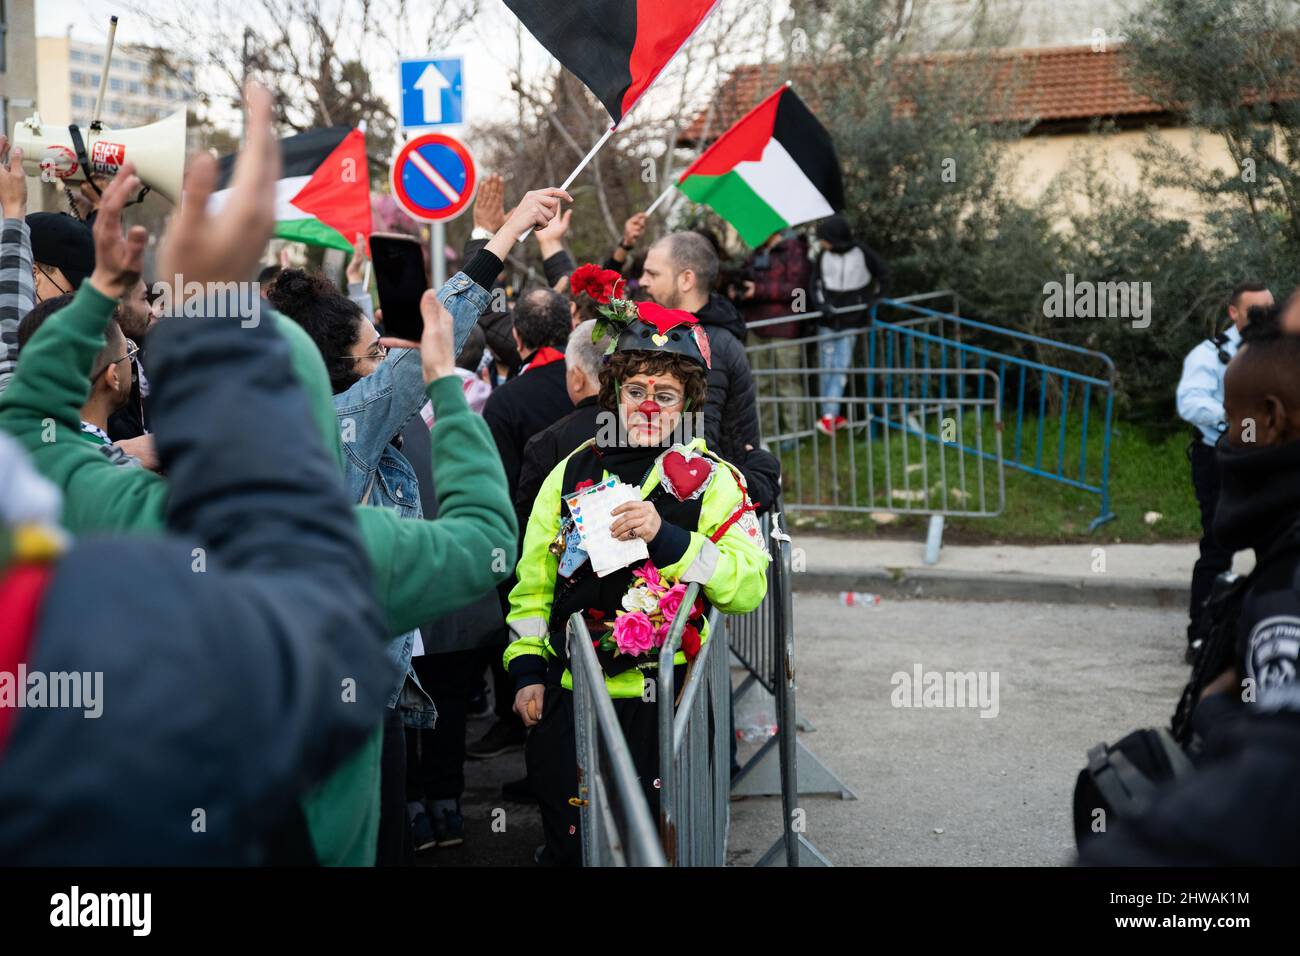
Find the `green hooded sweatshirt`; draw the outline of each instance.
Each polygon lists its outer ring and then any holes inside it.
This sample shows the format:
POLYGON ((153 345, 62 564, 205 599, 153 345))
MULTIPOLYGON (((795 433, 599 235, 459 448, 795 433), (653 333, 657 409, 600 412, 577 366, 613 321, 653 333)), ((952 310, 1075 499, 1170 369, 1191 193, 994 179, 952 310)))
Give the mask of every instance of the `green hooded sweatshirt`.
MULTIPOLYGON (((440 512, 434 521, 403 519, 385 507, 357 506, 356 513, 372 567, 376 596, 394 636, 470 604, 510 574, 517 550, 517 524, 504 473, 487 425, 467 407, 459 377, 447 376, 426 387, 437 419, 431 434, 432 472, 440 512)), ((24 347, 16 372, 0 399, 0 427, 22 445, 39 471, 63 491, 63 525, 75 534, 130 531, 157 532, 163 528, 167 487, 164 478, 145 469, 116 467, 80 435, 80 410, 89 393, 89 370, 106 341, 104 331, 117 303, 83 282, 71 304, 47 321, 24 347)), ((302 803, 318 860, 328 865, 373 865, 378 838, 381 727, 368 742, 307 796, 302 803)), ((307 394, 314 422, 343 470, 343 450, 327 372, 314 342, 298 325, 267 307, 262 312, 290 342, 293 367, 307 394)))

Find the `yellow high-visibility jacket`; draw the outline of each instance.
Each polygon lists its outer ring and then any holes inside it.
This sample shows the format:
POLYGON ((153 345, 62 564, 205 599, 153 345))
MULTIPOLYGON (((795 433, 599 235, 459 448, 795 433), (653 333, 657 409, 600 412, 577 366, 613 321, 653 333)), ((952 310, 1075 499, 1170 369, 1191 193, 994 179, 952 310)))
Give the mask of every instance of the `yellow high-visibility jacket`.
MULTIPOLYGON (((698 527, 690 529, 690 546, 676 563, 658 569, 663 578, 687 583, 698 582, 710 603, 725 613, 746 613, 761 604, 767 589, 766 568, 769 558, 752 511, 747 511, 743 520, 733 521, 716 543, 709 538, 748 503, 737 478, 735 468, 707 450, 703 437, 688 443, 663 452, 691 450, 708 456, 716 464, 702 497, 698 527)), ((507 622, 516 638, 506 649, 503 660, 506 668, 521 655, 539 655, 548 662, 556 658, 548 633, 559 559, 549 550, 561 527, 561 494, 573 491, 561 487, 569 459, 592 446, 587 441, 549 473, 534 502, 517 570, 518 582, 511 592, 507 622)), ((642 697, 644 680, 639 667, 605 678, 612 698, 642 697)), ((662 454, 640 489, 642 499, 649 497, 662 481, 662 454)), ((565 669, 561 686, 572 691, 572 674, 565 669)), ((678 665, 687 662, 680 649, 673 658, 678 665)), ((708 639, 707 621, 701 632, 701 647, 708 639)))

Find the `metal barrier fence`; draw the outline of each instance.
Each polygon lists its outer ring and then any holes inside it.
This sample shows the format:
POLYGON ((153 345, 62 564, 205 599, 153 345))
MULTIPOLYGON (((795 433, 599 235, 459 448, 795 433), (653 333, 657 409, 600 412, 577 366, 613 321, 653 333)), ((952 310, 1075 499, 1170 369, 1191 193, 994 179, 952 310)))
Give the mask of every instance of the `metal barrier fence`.
POLYGON ((922 368, 995 369, 1003 387, 1002 403, 1016 409, 1009 425, 1010 447, 1006 462, 1009 467, 1099 496, 1099 513, 1090 524, 1090 530, 1115 517, 1110 507, 1110 457, 1116 372, 1113 360, 1101 352, 935 310, 913 302, 885 299, 873 306, 866 362, 922 368), (900 312, 911 317, 888 322, 881 316, 900 312))
POLYGON ((666 857, 677 866, 725 866, 729 818, 729 722, 726 716, 731 693, 724 618, 716 609, 709 616, 709 638, 690 665, 678 699, 675 690, 673 657, 680 644, 681 635, 700 588, 694 583, 685 591, 680 610, 660 651, 657 696, 659 725, 660 833, 666 857))
POLYGON ((629 750, 604 682, 604 675, 593 649, 592 638, 580 612, 571 616, 568 631, 570 660, 573 683, 582 853, 584 866, 667 866, 667 862, 629 750))
POLYGON ((582 850, 584 866, 725 866, 730 817, 729 802, 733 796, 781 795, 783 808, 783 834, 757 865, 831 865, 801 831, 798 798, 801 794, 833 793, 844 799, 857 799, 797 738, 796 723, 791 542, 772 513, 761 518, 763 533, 772 543, 767 596, 752 613, 730 617, 715 609, 709 615, 709 638, 689 666, 679 692, 673 662, 700 585, 690 584, 659 654, 659 678, 654 686, 659 730, 658 766, 659 820, 658 833, 593 648, 591 635, 580 613, 571 616, 568 632, 573 681, 582 850), (754 683, 774 693, 778 730, 732 780, 730 775, 731 687, 729 650, 750 672, 735 695, 739 699, 754 683))
POLYGON ((799 795, 827 794, 855 800, 857 796, 799 740, 797 730, 808 729, 797 717, 791 553, 791 539, 780 527, 779 511, 773 510, 760 519, 765 537, 771 542, 772 559, 768 569, 768 592, 762 604, 751 613, 725 618, 732 655, 749 672, 735 691, 732 699, 738 708, 747 695, 765 692, 774 697, 776 731, 741 768, 731 781, 731 795, 737 797, 781 795, 783 806, 783 834, 757 865, 830 865, 826 858, 799 832, 796 815, 799 795))
POLYGON ((828 333, 821 323, 854 317, 854 309, 833 314, 810 312, 752 323, 749 328, 760 335, 768 327, 799 322, 804 327, 798 339, 764 339, 746 348, 759 390, 760 424, 767 445, 783 459, 789 510, 889 511, 957 515, 993 515, 1001 511, 1003 465, 1099 496, 1099 511, 1089 530, 1111 519, 1109 482, 1115 367, 1104 353, 960 317, 957 293, 945 291, 876 302, 860 328, 828 333), (861 460, 878 448, 886 461, 898 461, 898 451, 885 457, 882 445, 889 431, 917 439, 917 452, 928 446, 957 453, 955 496, 948 495, 947 454, 938 456, 939 484, 931 480, 932 463, 916 454, 903 464, 902 485, 890 474, 881 486, 876 466, 861 460), (847 420, 824 451, 816 438, 817 404, 844 411, 847 420), (996 506, 985 499, 984 462, 996 467, 999 497, 996 506), (1004 463, 1000 445, 1003 408, 1015 413, 1008 425, 1012 444, 1004 463), (806 351, 814 348, 841 369, 808 368, 806 351), (953 312, 941 312, 919 303, 951 297, 953 312), (820 397, 836 384, 835 374, 843 375, 844 398, 820 397), (966 483, 969 466, 975 466, 977 502, 966 483), (947 427, 949 442, 929 428, 932 423, 947 427), (887 322, 884 317, 902 311, 908 318, 887 322), (919 486, 906 479, 919 469, 919 486), (843 474, 845 453, 851 481, 843 474), (840 433, 849 436, 841 452, 840 433), (994 449, 990 427, 998 436, 994 449), (875 493, 882 486, 886 500, 875 493))

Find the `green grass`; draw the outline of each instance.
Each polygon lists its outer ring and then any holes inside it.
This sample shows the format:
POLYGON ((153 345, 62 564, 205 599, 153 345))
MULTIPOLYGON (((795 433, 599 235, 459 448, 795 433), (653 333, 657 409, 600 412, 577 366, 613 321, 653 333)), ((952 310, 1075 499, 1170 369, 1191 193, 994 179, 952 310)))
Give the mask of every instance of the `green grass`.
MULTIPOLYGON (((1100 496, 1010 466, 1015 449, 1014 422, 1004 425, 1005 503, 1000 514, 990 517, 952 517, 946 522, 945 539, 951 542, 984 543, 1152 542, 1195 541, 1200 535, 1199 514, 1191 486, 1184 431, 1153 439, 1140 429, 1117 422, 1112 429, 1110 472, 1111 509, 1116 518, 1090 533, 1087 526, 1100 513, 1100 496), (1160 512, 1161 518, 1149 526, 1143 519, 1148 512, 1160 512)), ((864 430, 859 430, 851 463, 847 433, 837 433, 832 459, 832 439, 818 435, 781 450, 788 499, 794 501, 791 481, 801 482, 803 502, 829 504, 838 490, 839 504, 849 504, 855 486, 859 505, 870 511, 884 507, 888 489, 904 489, 904 473, 913 492, 921 488, 921 471, 904 472, 901 433, 891 431, 888 457, 882 439, 873 440, 869 468, 864 430), (820 495, 816 491, 815 476, 821 476, 820 495)), ((793 526, 808 530, 914 538, 925 534, 925 515, 901 515, 891 524, 877 524, 866 513, 801 510, 792 514, 793 526)), ((1060 419, 1045 419, 1042 469, 1079 478, 1079 423, 1073 415, 1067 422, 1064 461, 1058 463, 1060 419)), ((958 449, 927 442, 932 507, 942 505, 938 483, 940 454, 947 468, 949 489, 959 488, 958 449)), ((1099 415, 1089 423, 1085 481, 1095 485, 1101 481, 1102 440, 1099 415)), ((967 455, 965 488, 970 497, 949 499, 954 509, 978 510, 978 484, 972 456, 967 455)), ((1033 466, 1037 421, 1027 417, 1022 426, 1021 461, 1033 466)), ((993 512, 998 506, 996 467, 985 463, 985 509, 993 512)), ((993 453, 997 436, 989 415, 982 416, 983 449, 993 453)), ((975 447, 976 419, 967 413, 961 431, 968 446, 975 447)), ((907 461, 914 466, 920 459, 920 440, 914 436, 907 440, 907 461)), ((890 495, 896 506, 924 507, 921 501, 906 502, 890 495)))

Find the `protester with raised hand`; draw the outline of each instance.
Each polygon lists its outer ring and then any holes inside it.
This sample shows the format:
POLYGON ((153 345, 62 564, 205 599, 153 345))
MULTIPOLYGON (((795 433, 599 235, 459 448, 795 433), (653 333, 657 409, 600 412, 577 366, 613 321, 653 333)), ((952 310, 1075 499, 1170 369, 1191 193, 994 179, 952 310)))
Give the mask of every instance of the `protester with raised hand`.
POLYGON ((625 221, 622 238, 617 246, 613 250, 604 264, 604 268, 622 272, 626 272, 631 266, 630 256, 644 235, 649 218, 645 212, 636 212, 625 221))
POLYGON ((535 231, 543 261, 544 269, 547 283, 558 292, 568 292, 568 280, 575 267, 574 260, 564 246, 564 240, 570 228, 573 210, 571 209, 556 216, 547 227, 535 231))
MULTIPOLYGON (((301 325, 312 338, 327 366, 345 454, 345 479, 351 500, 388 509, 408 519, 423 518, 419 483, 414 469, 400 449, 399 434, 432 396, 429 392, 430 379, 415 345, 385 350, 376 330, 353 299, 341 294, 330 280, 295 269, 282 270, 266 294, 272 305, 301 325)), ((384 750, 379 856, 380 864, 399 864, 408 859, 403 727, 431 728, 436 712, 410 666, 420 632, 414 627, 393 639, 389 648, 396 674, 388 700, 384 750)), ((443 301, 431 293, 422 306, 426 323, 446 321, 455 325, 454 342, 448 344, 452 367, 445 373, 455 380, 456 400, 439 395, 433 417, 466 407, 453 360, 488 302, 488 290, 495 280, 507 242, 513 242, 559 201, 544 190, 528 194, 494 237, 443 290, 443 301)), ((460 569, 447 569, 442 586, 454 591, 473 582, 459 580, 460 569)), ((456 486, 472 485, 472 473, 439 474, 456 486)))
POLYGON ((16 147, 9 149, 7 137, 0 134, 0 210, 3 216, 3 225, 0 229, 0 393, 4 390, 13 372, 18 348, 17 337, 18 322, 35 306, 34 275, 30 231, 26 222, 27 184, 22 165, 22 150, 16 147))
MULTIPOLYGON (((65 539, 55 528, 58 494, 7 435, 0 440, 0 671, 77 674, 78 700, 35 709, 0 708, 0 860, 31 864, 258 864, 277 861, 285 820, 307 788, 373 735, 389 674, 382 650, 384 626, 351 510, 321 437, 301 425, 311 411, 291 366, 290 343, 269 323, 247 327, 226 318, 188 317, 160 328, 154 344, 157 442, 170 481, 165 513, 152 516, 169 535, 102 538, 59 554, 65 539)), ((97 264, 71 313, 88 314, 85 303, 113 303, 138 280, 145 242, 144 229, 120 230, 121 206, 141 185, 128 164, 105 191, 96 224, 97 264)), ((247 273, 238 247, 202 216, 179 216, 160 251, 169 273, 227 282, 247 273)), ((57 313, 35 338, 12 389, 19 408, 39 395, 39 369, 54 363, 58 326, 78 316, 57 313)), ((60 419, 51 443, 72 449, 83 444, 60 419)), ((112 325, 111 308, 93 310, 100 332, 112 325)), ((243 204, 250 230, 262 226, 252 201, 243 204)), ((254 184, 245 181, 243 199, 253 200, 254 184)), ((90 321, 76 336, 92 339, 90 321)))
POLYGON ((364 234, 358 233, 354 239, 353 252, 345 270, 348 297, 359 307, 372 324, 375 320, 373 301, 368 285, 370 259, 367 240, 364 234))
MULTIPOLYGON (((442 517, 437 522, 410 522, 383 508, 358 507, 357 515, 389 635, 397 635, 472 601, 507 575, 517 543, 513 509, 498 464, 480 450, 492 448, 484 424, 467 410, 443 414, 433 436, 435 470, 474 471, 474 484, 438 481, 442 517), (447 568, 459 568, 467 585, 458 592, 445 587, 447 568)), ((116 469, 75 436, 93 358, 104 345, 103 329, 115 300, 87 285, 28 345, 32 359, 25 358, 5 396, 0 396, 0 426, 20 441, 40 471, 64 492, 63 523, 74 532, 161 528, 168 487, 158 476, 139 469, 116 469), (57 440, 41 439, 48 419, 55 424, 57 440)), ((187 183, 187 201, 170 228, 186 231, 170 248, 197 243, 193 274, 203 281, 219 263, 227 274, 252 276, 271 229, 279 155, 272 126, 270 95, 254 86, 249 94, 248 140, 235 167, 232 197, 214 217, 205 209, 216 178, 215 161, 202 155, 194 160, 187 183)), ((376 778, 380 736, 376 735, 305 804, 313 852, 323 863, 373 863, 378 821, 376 778)), ((240 321, 267 321, 289 342, 294 373, 307 390, 311 417, 342 471, 344 459, 328 378, 318 351, 302 329, 265 306, 258 315, 240 321)), ((551 189, 546 198, 530 205, 534 226, 545 226, 567 194, 551 189)), ((159 274, 176 274, 165 259, 159 264, 159 274)))

